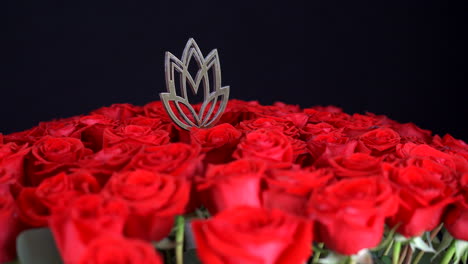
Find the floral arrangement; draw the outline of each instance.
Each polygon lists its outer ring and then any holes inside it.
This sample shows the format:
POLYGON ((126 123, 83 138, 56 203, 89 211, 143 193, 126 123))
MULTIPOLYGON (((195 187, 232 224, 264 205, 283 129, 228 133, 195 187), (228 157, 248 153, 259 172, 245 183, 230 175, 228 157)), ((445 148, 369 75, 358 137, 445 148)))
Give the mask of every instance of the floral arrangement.
POLYGON ((466 262, 468 251, 468 144, 449 135, 441 137, 410 123, 401 124, 386 117, 369 113, 348 115, 336 107, 315 107, 303 109, 282 103, 266 106, 253 102, 231 100, 217 125, 206 129, 181 130, 173 124, 158 100, 141 107, 128 104, 116 104, 98 109, 89 114, 41 123, 32 129, 0 137, 0 263, 17 259, 15 240, 22 231, 48 226, 64 263, 181 263, 189 250, 195 250, 201 264, 392 263, 451 263, 466 262))

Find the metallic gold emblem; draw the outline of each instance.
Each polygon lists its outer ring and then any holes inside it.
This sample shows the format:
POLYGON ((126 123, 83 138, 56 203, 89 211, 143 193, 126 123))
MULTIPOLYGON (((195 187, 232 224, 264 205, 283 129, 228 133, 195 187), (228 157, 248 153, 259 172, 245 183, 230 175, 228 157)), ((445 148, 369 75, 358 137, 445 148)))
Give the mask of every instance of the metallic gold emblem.
POLYGON ((184 49, 181 60, 169 52, 166 52, 165 59, 165 74, 167 93, 160 93, 161 100, 166 110, 173 121, 181 128, 188 130, 192 127, 206 128, 212 126, 218 121, 225 109, 228 101, 229 93, 229 86, 221 87, 221 71, 218 53, 216 49, 212 50, 206 57, 204 57, 194 39, 190 37, 184 49), (187 92, 187 86, 190 86, 191 90, 197 96, 201 85, 203 88, 203 101, 199 107, 198 113, 190 102, 187 92), (189 66, 192 59, 194 59, 198 67, 195 77, 189 72, 189 66), (180 91, 180 95, 177 94, 177 87, 180 91), (212 70, 211 79, 209 73, 212 70), (175 86, 177 82, 179 87, 175 86))

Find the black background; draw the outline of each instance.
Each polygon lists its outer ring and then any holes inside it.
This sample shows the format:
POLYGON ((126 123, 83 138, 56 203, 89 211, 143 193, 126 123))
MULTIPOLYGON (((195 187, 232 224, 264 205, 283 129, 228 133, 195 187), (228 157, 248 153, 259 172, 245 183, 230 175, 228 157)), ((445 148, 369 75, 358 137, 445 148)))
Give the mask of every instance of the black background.
POLYGON ((467 141, 467 98, 464 94, 466 68, 465 13, 464 1, 346 1, 336 2, 327 0, 304 2, 214 1, 210 3, 201 1, 58 1, 7 1, 2 4, 8 30, 3 34, 4 42, 11 45, 2 51, 3 74, 0 98, 0 132, 8 133, 29 128, 42 121, 86 113, 101 106, 125 102, 141 105, 159 98, 158 93, 164 91, 163 59, 166 49, 179 57, 189 37, 194 37, 205 55, 214 47, 219 50, 223 75, 223 85, 231 85, 231 98, 259 101, 264 104, 280 101, 304 106, 336 104, 349 113, 368 111, 384 115, 401 122, 411 122, 440 134, 448 133, 467 141))

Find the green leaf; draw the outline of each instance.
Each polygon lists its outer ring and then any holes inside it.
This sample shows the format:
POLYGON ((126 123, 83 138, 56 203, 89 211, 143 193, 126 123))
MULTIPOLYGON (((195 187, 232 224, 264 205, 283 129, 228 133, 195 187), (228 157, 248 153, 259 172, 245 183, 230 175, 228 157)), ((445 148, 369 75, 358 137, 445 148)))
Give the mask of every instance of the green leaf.
POLYGON ((466 252, 468 252, 468 241, 456 240, 455 245, 455 263, 461 262, 460 261, 461 259, 466 252))
POLYGON ((426 252, 435 253, 436 252, 434 248, 429 244, 425 242, 422 238, 423 237, 415 237, 410 241, 410 245, 414 251, 414 248, 420 249, 422 251, 426 252))
POLYGON ((59 264, 63 263, 61 259, 60 255, 56 247, 54 239, 51 232, 48 228, 38 228, 24 231, 18 236, 16 245, 19 263, 24 264, 59 264))
POLYGON ((448 231, 445 231, 441 242, 437 249, 435 254, 431 259, 432 262, 443 252, 450 246, 454 238, 450 235, 448 231))

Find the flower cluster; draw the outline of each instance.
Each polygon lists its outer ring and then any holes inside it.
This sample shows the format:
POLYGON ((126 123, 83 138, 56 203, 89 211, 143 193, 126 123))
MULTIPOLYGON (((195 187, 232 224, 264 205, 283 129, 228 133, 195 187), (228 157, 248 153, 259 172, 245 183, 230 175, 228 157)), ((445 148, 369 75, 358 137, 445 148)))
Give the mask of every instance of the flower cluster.
POLYGON ((227 109, 216 126, 206 129, 180 130, 173 124, 158 101, 140 107, 127 104, 117 104, 95 110, 91 114, 46 122, 26 131, 0 136, 0 255, 0 262, 15 259, 15 240, 19 232, 31 228, 48 226, 52 231, 58 248, 65 263, 119 263, 163 263, 162 258, 150 242, 166 238, 173 228, 175 216, 187 214, 204 205, 213 217, 192 221, 192 227, 199 258, 206 264, 237 263, 302 264, 312 255, 312 242, 323 242, 327 248, 344 255, 352 255, 363 249, 376 247, 382 239, 385 225, 396 229, 399 234, 411 238, 433 229, 443 222, 451 235, 460 240, 468 240, 468 144, 449 135, 440 137, 411 123, 403 124, 370 113, 350 115, 335 107, 315 107, 303 109, 282 103, 266 106, 253 102, 230 100, 227 109))

